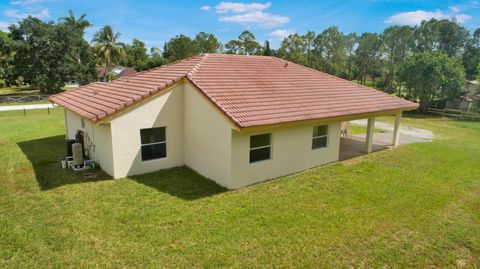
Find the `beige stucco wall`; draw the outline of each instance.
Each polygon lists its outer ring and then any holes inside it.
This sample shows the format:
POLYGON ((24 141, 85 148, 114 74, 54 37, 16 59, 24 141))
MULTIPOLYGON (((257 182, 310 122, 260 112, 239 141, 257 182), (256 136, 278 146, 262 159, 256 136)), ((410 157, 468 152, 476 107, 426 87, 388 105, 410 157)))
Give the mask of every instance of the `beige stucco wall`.
POLYGON ((231 173, 231 132, 232 128, 229 122, 203 97, 199 91, 189 84, 185 84, 184 92, 185 102, 185 119, 184 126, 185 134, 184 138, 185 150, 185 164, 192 169, 223 186, 229 188, 231 187, 230 179, 231 173))
POLYGON ((96 125, 88 119, 84 119, 84 127, 82 127, 82 118, 78 115, 68 110, 65 110, 65 117, 67 138, 71 139, 75 139, 75 135, 79 129, 84 132, 84 143, 89 152, 91 158, 95 160, 101 167, 104 171, 113 176, 114 172, 112 147, 110 126, 108 124, 102 125, 96 125))
POLYGON ((278 177, 290 174, 332 162, 337 161, 339 156, 340 130, 340 123, 329 123, 328 132, 327 147, 313 150, 311 148, 313 129, 314 125, 307 125, 267 130, 248 134, 244 134, 236 132, 232 132, 232 148, 231 152, 232 164, 231 181, 230 188, 238 188, 269 179, 278 177), (249 158, 250 136, 264 133, 271 133, 271 142, 272 148, 271 155, 271 159, 254 163, 249 163, 249 158))
POLYGON ((181 83, 174 88, 118 115, 109 122, 98 126, 85 119, 85 128, 81 128, 81 117, 66 110, 67 133, 70 138, 74 138, 77 129, 82 129, 92 141, 95 159, 107 173, 117 178, 146 173, 177 166, 186 165, 200 174, 227 188, 233 189, 242 187, 269 179, 290 174, 338 160, 340 135, 340 123, 329 123, 328 148, 311 150, 312 133, 314 125, 301 125, 273 129, 252 133, 240 133, 234 130, 232 124, 190 83, 181 83), (166 127, 167 147, 167 158, 142 162, 141 155, 140 128, 166 127), (249 149, 250 135, 272 132, 272 159, 249 164, 249 149))
POLYGON ((132 175, 141 174, 182 165, 184 164, 184 127, 183 84, 180 84, 171 90, 161 94, 153 99, 147 101, 133 109, 115 118, 110 122, 111 126, 112 139, 114 162, 114 178, 120 178, 132 175), (145 161, 141 161, 141 150, 140 129, 153 127, 166 127, 167 153, 167 158, 145 161))

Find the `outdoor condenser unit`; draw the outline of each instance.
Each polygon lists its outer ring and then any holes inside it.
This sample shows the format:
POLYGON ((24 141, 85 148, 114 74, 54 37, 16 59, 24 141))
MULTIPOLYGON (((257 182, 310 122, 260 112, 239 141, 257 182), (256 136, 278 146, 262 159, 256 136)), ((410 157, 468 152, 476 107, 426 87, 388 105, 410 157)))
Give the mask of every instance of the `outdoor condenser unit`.
POLYGON ((84 166, 83 165, 84 163, 82 145, 79 143, 74 143, 72 146, 73 159, 73 163, 74 167, 84 166))

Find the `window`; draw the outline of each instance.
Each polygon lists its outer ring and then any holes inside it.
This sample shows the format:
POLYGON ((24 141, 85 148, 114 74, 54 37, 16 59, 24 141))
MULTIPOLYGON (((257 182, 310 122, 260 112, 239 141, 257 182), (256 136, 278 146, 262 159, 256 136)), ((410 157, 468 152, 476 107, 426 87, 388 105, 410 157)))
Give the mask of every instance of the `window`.
POLYGON ((314 127, 313 131, 312 144, 312 149, 324 148, 327 147, 328 130, 328 126, 326 125, 322 125, 324 126, 318 126, 314 127))
POLYGON ((85 122, 83 118, 81 120, 81 127, 84 128, 85 128, 85 122))
POLYGON ((152 160, 154 159, 165 158, 167 153, 166 148, 166 127, 157 127, 159 128, 140 129, 141 143, 141 149, 142 161, 152 160))
POLYGON ((271 134, 263 134, 259 135, 255 135, 250 137, 250 163, 258 162, 259 161, 266 160, 270 159, 271 155, 271 134))

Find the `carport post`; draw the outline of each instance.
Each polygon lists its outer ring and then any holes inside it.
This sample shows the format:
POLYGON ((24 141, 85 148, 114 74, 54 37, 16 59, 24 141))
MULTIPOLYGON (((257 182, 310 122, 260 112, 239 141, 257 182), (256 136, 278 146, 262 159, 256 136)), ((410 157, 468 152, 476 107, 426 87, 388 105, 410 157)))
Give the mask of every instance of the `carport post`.
POLYGON ((402 111, 395 113, 395 121, 393 133, 393 137, 392 144, 394 147, 398 146, 399 142, 399 131, 401 123, 402 115, 402 111))
POLYGON ((369 118, 368 117, 367 130, 367 131, 365 143, 365 150, 367 153, 371 153, 373 148, 373 140, 374 128, 375 118, 373 117, 369 118))

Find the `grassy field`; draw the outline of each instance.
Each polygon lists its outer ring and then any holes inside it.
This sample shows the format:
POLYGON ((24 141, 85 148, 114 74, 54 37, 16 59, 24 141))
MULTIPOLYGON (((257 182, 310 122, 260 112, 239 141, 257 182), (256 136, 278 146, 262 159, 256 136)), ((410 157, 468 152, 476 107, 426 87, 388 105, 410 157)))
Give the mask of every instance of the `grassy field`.
POLYGON ((480 123, 459 122, 438 118, 409 117, 404 119, 405 123, 434 131, 439 136, 434 142, 406 145, 259 184, 235 191, 227 191, 184 167, 114 181, 101 172, 97 180, 82 179, 81 175, 61 169, 59 161, 64 153, 62 111, 54 110, 50 117, 41 112, 24 117, 14 113, 1 113, 0 119, 0 268, 74 268, 179 267, 183 268, 202 267, 270 268, 275 267, 381 267, 394 268, 457 267, 464 268, 479 267, 480 261, 480 123))
POLYGON ((0 96, 15 95, 25 95, 40 94, 40 92, 39 91, 28 86, 12 86, 10 87, 0 88, 0 96))

